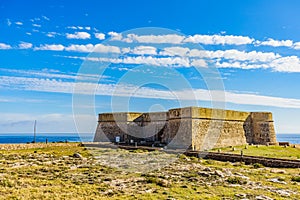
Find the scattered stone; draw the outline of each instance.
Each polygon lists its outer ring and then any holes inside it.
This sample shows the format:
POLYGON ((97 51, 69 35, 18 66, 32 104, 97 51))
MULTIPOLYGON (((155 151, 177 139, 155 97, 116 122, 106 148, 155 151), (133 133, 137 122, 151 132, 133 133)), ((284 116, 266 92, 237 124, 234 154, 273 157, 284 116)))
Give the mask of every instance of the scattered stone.
POLYGON ((147 193, 153 193, 153 189, 148 189, 143 192, 147 193))
POLYGON ((284 181, 281 181, 277 178, 273 178, 268 180, 270 181, 270 182, 283 184, 285 185, 288 184, 284 181))
POLYGON ((160 184, 162 187, 166 187, 170 186, 170 182, 164 179, 163 178, 160 182, 160 184))
POLYGON ((198 172, 199 175, 205 177, 210 177, 210 173, 206 172, 202 171, 204 172, 198 172))
POLYGON ((71 165, 70 170, 76 170, 77 168, 77 166, 72 166, 71 165))
POLYGON ((84 157, 82 155, 78 153, 74 153, 73 156, 74 158, 78 158, 82 159, 84 157))
POLYGON ((290 192, 289 192, 285 190, 277 190, 276 193, 282 196, 290 196, 291 195, 290 192))
POLYGON ((220 170, 216 170, 214 174, 222 178, 226 177, 225 176, 220 170))
POLYGON ((243 198, 243 199, 247 197, 247 194, 235 194, 236 197, 243 198))
POLYGON ((204 170, 204 171, 211 172, 212 172, 212 169, 208 167, 207 166, 204 170))
POLYGON ((260 196, 256 196, 255 199, 258 200, 273 200, 273 199, 267 196, 263 195, 258 195, 260 196))
POLYGON ((52 165, 52 161, 47 161, 42 163, 45 165, 52 165))
POLYGON ((228 176, 233 176, 233 173, 230 171, 231 170, 226 168, 223 170, 227 177, 228 176))
POLYGON ((282 169, 273 169, 269 172, 274 173, 286 174, 286 171, 282 169))

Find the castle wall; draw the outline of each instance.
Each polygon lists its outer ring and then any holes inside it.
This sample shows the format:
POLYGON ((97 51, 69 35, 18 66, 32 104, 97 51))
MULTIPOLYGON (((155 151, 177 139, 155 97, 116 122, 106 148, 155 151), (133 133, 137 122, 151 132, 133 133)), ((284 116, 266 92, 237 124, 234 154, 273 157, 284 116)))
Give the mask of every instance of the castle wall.
POLYGON ((211 149, 215 147, 234 146, 247 144, 247 136, 251 131, 251 127, 250 122, 246 122, 250 114, 249 112, 241 112, 229 110, 212 109, 206 108, 202 108, 192 107, 192 132, 193 138, 192 149, 199 150, 211 149))
POLYGON ((210 149, 216 147, 221 147, 243 145, 248 144, 259 144, 276 143, 276 137, 274 129, 274 123, 272 117, 272 113, 262 112, 241 112, 237 111, 192 107, 172 109, 167 112, 143 113, 109 113, 99 114, 99 119, 94 141, 115 141, 115 137, 119 136, 122 142, 128 142, 131 140, 138 142, 142 141, 157 142, 168 144, 168 147, 181 148, 191 148, 195 150, 199 150, 210 149))
POLYGON ((274 143, 278 142, 276 140, 276 136, 274 128, 274 124, 273 120, 272 113, 264 112, 253 112, 252 114, 251 112, 252 126, 253 130, 252 131, 253 135, 252 136, 252 143, 257 144, 261 144, 274 143))
POLYGON ((192 119, 193 133, 193 139, 192 148, 196 150, 204 150, 218 147, 235 146, 248 144, 247 143, 244 127, 244 121, 225 121, 210 119, 211 120, 205 119, 192 119))

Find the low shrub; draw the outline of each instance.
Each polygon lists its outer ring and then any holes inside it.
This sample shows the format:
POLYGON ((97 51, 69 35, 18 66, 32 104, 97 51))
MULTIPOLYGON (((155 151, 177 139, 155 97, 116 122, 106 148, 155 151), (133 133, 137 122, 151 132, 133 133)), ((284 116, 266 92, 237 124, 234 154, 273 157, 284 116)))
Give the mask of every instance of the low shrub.
POLYGON ((229 177, 226 181, 231 184, 241 184, 239 185, 245 184, 248 182, 246 181, 240 177, 236 176, 232 177, 229 177))
POLYGON ((293 176, 291 180, 295 182, 300 182, 300 176, 294 176, 294 178, 293 176))
POLYGON ((264 166, 262 164, 258 163, 254 163, 253 166, 255 169, 259 168, 263 168, 264 166))

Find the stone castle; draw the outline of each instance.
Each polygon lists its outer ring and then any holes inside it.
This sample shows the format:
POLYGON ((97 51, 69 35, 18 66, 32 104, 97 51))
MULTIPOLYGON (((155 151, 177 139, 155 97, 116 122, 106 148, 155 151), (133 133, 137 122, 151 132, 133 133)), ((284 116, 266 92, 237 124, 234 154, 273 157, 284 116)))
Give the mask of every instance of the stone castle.
POLYGON ((276 138, 272 113, 268 112, 244 112, 228 110, 215 109, 196 107, 188 107, 184 108, 171 109, 165 112, 135 113, 137 112, 105 113, 99 114, 97 129, 94 138, 94 142, 107 142, 130 143, 149 145, 167 145, 167 147, 180 148, 187 148, 195 150, 204 150, 219 147, 223 147, 250 144, 276 144, 276 138))

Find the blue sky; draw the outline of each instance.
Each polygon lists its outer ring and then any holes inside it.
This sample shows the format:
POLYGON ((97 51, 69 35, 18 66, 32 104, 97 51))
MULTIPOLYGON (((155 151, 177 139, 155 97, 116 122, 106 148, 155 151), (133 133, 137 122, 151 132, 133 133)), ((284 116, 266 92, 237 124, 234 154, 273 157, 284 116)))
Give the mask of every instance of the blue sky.
POLYGON ((153 111, 191 105, 211 107, 210 96, 225 96, 217 100, 217 107, 224 105, 226 109, 253 111, 272 111, 274 116, 277 133, 300 133, 299 119, 300 111, 300 94, 299 90, 300 76, 300 1, 266 1, 261 0, 237 1, 107 1, 28 1, 0 0, 0 133, 17 133, 32 132, 33 121, 38 119, 38 131, 45 133, 58 132, 76 132, 73 114, 84 123, 78 128, 84 132, 94 132, 96 123, 96 114, 100 112, 121 111, 153 111), (76 94, 85 96, 76 105, 76 94), (77 83, 78 89, 74 94, 73 90, 77 83), (95 99, 95 106, 91 104, 95 99), (86 96, 90 97, 84 102, 86 96))

